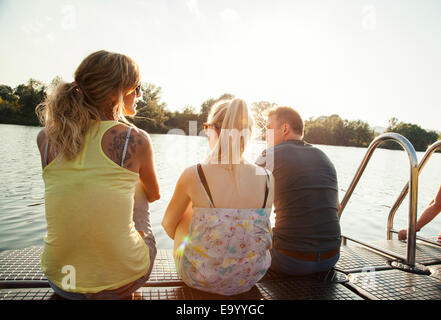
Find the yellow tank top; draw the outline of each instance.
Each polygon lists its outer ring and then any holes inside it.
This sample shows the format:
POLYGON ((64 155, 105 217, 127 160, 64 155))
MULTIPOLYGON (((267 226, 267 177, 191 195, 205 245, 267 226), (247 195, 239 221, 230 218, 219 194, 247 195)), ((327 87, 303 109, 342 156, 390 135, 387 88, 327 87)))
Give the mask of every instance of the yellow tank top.
POLYGON ((45 245, 41 260, 42 269, 50 281, 65 291, 91 293, 119 288, 145 275, 150 265, 149 250, 134 226, 133 218, 134 192, 140 175, 118 165, 105 155, 101 146, 102 137, 107 130, 120 123, 114 121, 93 121, 85 137, 85 144, 82 150, 73 161, 64 161, 57 158, 44 168, 43 177, 45 184, 45 205, 47 225, 47 234, 44 239, 45 245))

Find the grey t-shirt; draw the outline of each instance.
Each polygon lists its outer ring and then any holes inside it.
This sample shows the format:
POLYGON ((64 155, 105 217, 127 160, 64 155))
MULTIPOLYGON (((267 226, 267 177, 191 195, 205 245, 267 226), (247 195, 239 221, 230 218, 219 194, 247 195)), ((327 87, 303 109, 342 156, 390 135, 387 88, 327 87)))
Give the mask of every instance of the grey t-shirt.
POLYGON ((336 172, 334 166, 327 156, 319 149, 303 141, 297 140, 288 140, 264 151, 261 156, 257 159, 256 164, 265 167, 272 172, 275 179, 275 193, 274 204, 276 217, 273 232, 273 248, 296 252, 327 252, 339 248, 341 243, 341 233, 338 215, 338 188, 336 172))

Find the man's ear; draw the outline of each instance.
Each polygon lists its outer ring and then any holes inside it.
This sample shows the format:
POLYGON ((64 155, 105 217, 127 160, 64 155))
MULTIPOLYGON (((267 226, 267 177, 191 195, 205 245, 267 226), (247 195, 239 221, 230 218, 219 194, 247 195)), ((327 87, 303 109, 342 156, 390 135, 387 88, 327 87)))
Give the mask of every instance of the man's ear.
POLYGON ((284 123, 283 126, 283 131, 282 131, 284 135, 290 134, 289 133, 289 128, 287 123, 284 123))

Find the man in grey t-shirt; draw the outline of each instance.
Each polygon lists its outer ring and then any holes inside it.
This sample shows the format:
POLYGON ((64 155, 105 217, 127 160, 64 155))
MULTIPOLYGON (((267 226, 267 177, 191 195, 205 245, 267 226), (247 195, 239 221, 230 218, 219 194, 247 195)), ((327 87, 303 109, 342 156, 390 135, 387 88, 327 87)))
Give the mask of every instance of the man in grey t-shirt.
POLYGON ((294 275, 301 275, 330 270, 338 262, 341 236, 338 214, 338 192, 336 171, 331 161, 321 150, 303 141, 304 126, 303 121, 297 111, 290 107, 276 107, 267 112, 266 138, 268 147, 255 163, 264 166, 273 173, 275 180, 275 193, 274 204, 276 217, 273 232, 273 247, 271 251, 272 261, 271 268, 277 272, 294 275))

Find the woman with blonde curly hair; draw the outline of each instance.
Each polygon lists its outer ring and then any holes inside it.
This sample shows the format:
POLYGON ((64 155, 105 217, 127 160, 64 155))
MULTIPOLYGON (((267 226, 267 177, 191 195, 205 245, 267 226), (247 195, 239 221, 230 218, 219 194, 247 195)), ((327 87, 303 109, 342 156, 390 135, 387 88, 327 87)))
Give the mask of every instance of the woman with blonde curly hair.
POLYGON ((177 270, 186 284, 200 290, 225 295, 233 295, 245 292, 251 289, 257 281, 263 277, 270 265, 271 232, 270 215, 273 202, 274 192, 272 175, 262 168, 244 158, 244 152, 250 140, 253 121, 245 101, 237 98, 232 100, 221 101, 213 106, 208 117, 208 121, 204 126, 211 151, 203 163, 187 168, 181 175, 178 181, 172 198, 165 213, 162 224, 166 232, 174 241, 174 254, 177 270))
POLYGON ((118 299, 128 296, 145 282, 150 274, 156 254, 156 246, 150 225, 147 204, 160 198, 155 169, 152 144, 148 134, 128 123, 125 117, 136 114, 136 100, 141 94, 139 67, 132 59, 124 55, 103 50, 91 54, 85 58, 75 72, 75 81, 71 83, 61 82, 36 110, 45 127, 38 135, 37 142, 41 157, 45 187, 45 209, 47 224, 47 232, 41 264, 52 288, 61 296, 70 299, 118 299), (135 205, 135 191, 138 187, 140 202, 135 205))

